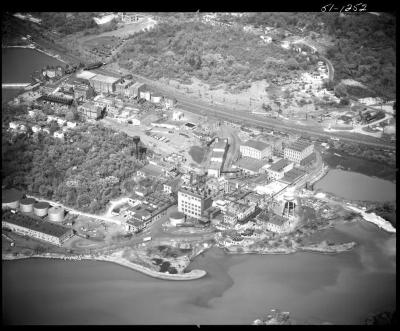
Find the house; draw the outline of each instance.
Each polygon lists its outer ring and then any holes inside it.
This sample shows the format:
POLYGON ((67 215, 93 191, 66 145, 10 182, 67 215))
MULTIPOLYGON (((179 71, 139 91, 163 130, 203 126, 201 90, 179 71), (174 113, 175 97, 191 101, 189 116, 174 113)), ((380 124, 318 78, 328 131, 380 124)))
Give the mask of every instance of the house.
POLYGON ((59 126, 63 126, 64 124, 65 122, 66 124, 66 120, 59 118, 57 118, 57 122, 59 126))
POLYGON ((168 194, 176 193, 178 190, 179 183, 179 179, 173 179, 175 180, 170 180, 167 182, 163 184, 163 191, 168 194))
POLYGON ((98 119, 102 116, 103 112, 101 108, 97 107, 96 106, 94 102, 90 101, 81 105, 77 107, 78 112, 88 119, 93 119, 97 120, 98 119))

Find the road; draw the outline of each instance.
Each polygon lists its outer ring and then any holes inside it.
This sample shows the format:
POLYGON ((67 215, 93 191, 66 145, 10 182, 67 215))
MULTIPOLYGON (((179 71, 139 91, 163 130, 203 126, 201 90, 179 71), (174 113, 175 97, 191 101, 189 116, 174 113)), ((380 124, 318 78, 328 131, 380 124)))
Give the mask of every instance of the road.
POLYGON ((326 62, 328 69, 328 77, 329 81, 331 81, 332 82, 334 78, 334 68, 331 62, 325 57, 321 55, 319 56, 326 62))
MULTIPOLYGON (((133 77, 140 81, 149 85, 157 92, 163 95, 177 100, 179 108, 200 115, 207 112, 209 115, 231 121, 233 120, 243 124, 250 124, 264 127, 270 129, 278 129, 298 133, 309 136, 309 135, 327 138, 337 137, 344 141, 354 143, 367 145, 382 148, 394 150, 396 146, 378 142, 379 139, 375 139, 372 137, 350 137, 341 132, 329 133, 325 132, 322 127, 307 127, 293 123, 287 124, 272 118, 258 118, 254 115, 250 114, 248 110, 236 110, 218 105, 210 105, 200 100, 193 100, 193 97, 182 94, 169 87, 139 75, 133 74, 133 77)), ((100 67, 101 73, 114 75, 119 74, 115 71, 100 67)))
MULTIPOLYGON (((181 109, 197 114, 205 112, 212 116, 237 121, 242 124, 249 124, 261 126, 270 129, 279 129, 307 135, 311 135, 320 137, 329 138, 333 136, 340 138, 344 141, 372 146, 382 148, 394 150, 396 148, 394 144, 389 146, 387 143, 380 143, 375 139, 371 137, 349 137, 340 132, 330 133, 323 132, 323 128, 313 127, 304 127, 293 123, 285 124, 278 120, 270 118, 258 118, 250 114, 249 110, 233 110, 224 106, 210 105, 200 100, 193 100, 193 96, 187 96, 174 90, 169 87, 141 76, 134 74, 133 77, 140 81, 149 84, 155 90, 166 96, 176 98, 181 109)), ((35 38, 37 43, 62 54, 66 58, 71 60, 76 63, 81 61, 81 59, 71 54, 62 47, 46 40, 43 38, 35 38)), ((121 73, 107 68, 99 68, 101 73, 113 75, 121 75, 121 73)), ((325 59, 328 65, 329 74, 333 77, 333 67, 329 60, 325 59)))

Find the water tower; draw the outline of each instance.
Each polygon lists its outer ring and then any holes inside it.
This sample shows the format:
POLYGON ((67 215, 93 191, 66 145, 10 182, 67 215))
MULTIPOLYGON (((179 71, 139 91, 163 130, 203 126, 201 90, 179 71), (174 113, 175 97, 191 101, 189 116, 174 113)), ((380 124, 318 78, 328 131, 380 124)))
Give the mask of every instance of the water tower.
POLYGON ((139 156, 139 152, 138 145, 140 141, 140 137, 138 136, 134 136, 133 139, 134 144, 135 142, 136 150, 136 157, 138 160, 139 156))
POLYGON ((291 193, 284 195, 283 200, 284 198, 284 207, 282 212, 282 216, 289 218, 291 217, 295 217, 295 209, 296 207, 295 198, 291 193))

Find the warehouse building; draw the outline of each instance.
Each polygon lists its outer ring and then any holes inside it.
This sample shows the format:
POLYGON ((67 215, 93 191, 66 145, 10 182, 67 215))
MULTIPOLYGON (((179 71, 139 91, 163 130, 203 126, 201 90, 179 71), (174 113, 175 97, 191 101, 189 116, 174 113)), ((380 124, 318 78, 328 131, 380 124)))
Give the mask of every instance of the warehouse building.
POLYGON ((48 222, 36 220, 28 216, 23 214, 19 214, 3 213, 2 218, 2 226, 22 235, 26 235, 33 238, 45 241, 58 246, 62 246, 64 242, 73 236, 73 232, 72 229, 64 227, 60 225, 48 222))
POLYGON ((137 82, 132 85, 128 87, 129 91, 129 95, 134 97, 135 98, 139 98, 140 96, 140 92, 147 90, 147 88, 146 84, 138 82, 137 82))
POLYGON ((289 162, 291 161, 284 159, 282 159, 274 163, 268 168, 266 169, 270 179, 275 180, 277 180, 283 177, 285 172, 290 171, 293 167, 293 162, 289 162))
POLYGON ((231 167, 241 169, 244 173, 252 175, 258 174, 266 172, 266 169, 268 165, 268 161, 254 158, 250 157, 243 157, 231 167))
POLYGON ((96 92, 101 93, 114 93, 116 89, 116 85, 120 80, 120 78, 116 77, 101 75, 103 74, 98 74, 89 79, 90 84, 94 89, 96 92))
POLYGON ((128 97, 133 96, 133 90, 128 88, 131 86, 135 83, 133 80, 125 79, 121 79, 120 81, 115 84, 116 92, 119 95, 123 97, 128 97))
POLYGON ((296 141, 285 147, 284 152, 284 158, 296 163, 296 164, 300 164, 302 161, 304 159, 313 153, 314 149, 314 144, 310 142, 303 140, 300 139, 296 141))
POLYGON ((240 146, 240 151, 243 157, 249 157, 260 160, 266 158, 270 158, 272 155, 272 150, 271 146, 261 141, 250 140, 245 143, 245 144, 240 146))
POLYGON ((232 202, 227 206, 226 210, 227 210, 224 214, 224 222, 230 223, 232 225, 236 224, 239 221, 241 221, 252 214, 255 210, 255 205, 253 204, 249 205, 235 201, 236 202, 232 202))

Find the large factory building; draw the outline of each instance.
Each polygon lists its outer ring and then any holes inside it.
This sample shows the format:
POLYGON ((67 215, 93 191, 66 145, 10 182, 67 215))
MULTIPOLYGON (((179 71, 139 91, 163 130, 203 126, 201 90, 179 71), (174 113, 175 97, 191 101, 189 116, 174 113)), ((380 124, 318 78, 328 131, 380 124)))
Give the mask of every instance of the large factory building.
POLYGON ((94 89, 96 92, 101 93, 114 93, 116 90, 116 85, 120 80, 121 78, 114 77, 102 75, 103 74, 98 74, 88 79, 90 83, 90 84, 94 89))

